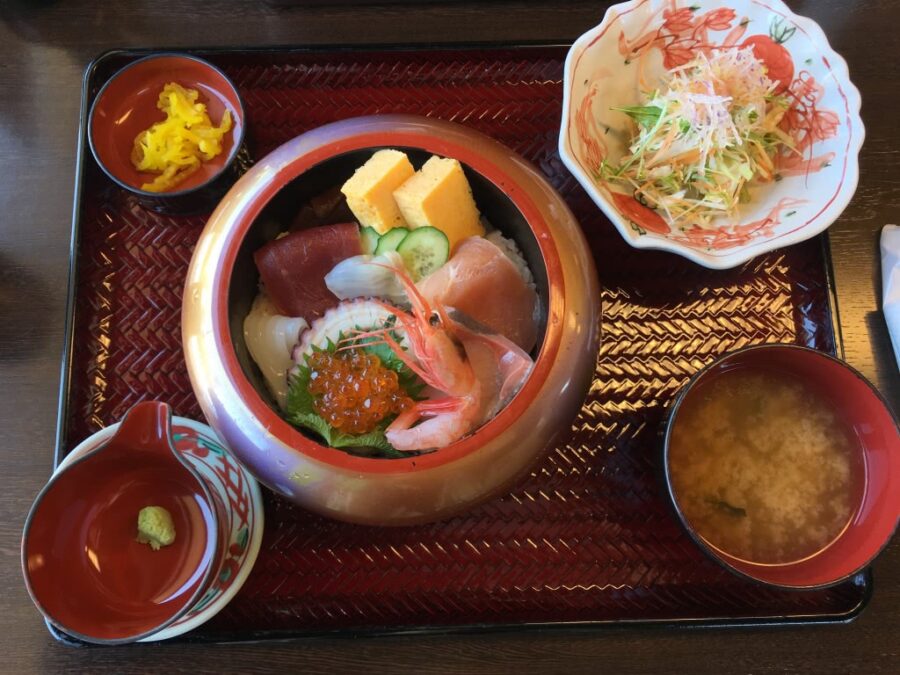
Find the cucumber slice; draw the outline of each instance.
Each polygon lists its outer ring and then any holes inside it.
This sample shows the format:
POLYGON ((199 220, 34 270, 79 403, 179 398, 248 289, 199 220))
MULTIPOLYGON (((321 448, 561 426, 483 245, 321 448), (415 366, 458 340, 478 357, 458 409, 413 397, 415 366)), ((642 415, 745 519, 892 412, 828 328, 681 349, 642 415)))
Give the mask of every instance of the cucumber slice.
POLYGON ((449 242, 447 236, 439 229, 427 226, 414 229, 400 244, 397 248, 397 252, 401 257, 413 280, 417 282, 430 274, 446 263, 449 257, 449 242))
POLYGON ((401 242, 406 238, 409 233, 408 228, 398 227, 390 230, 381 236, 375 249, 375 255, 380 255, 392 251, 396 251, 401 242))
POLYGON ((374 228, 368 226, 361 228, 360 233, 363 254, 372 255, 374 254, 379 240, 381 236, 374 228))

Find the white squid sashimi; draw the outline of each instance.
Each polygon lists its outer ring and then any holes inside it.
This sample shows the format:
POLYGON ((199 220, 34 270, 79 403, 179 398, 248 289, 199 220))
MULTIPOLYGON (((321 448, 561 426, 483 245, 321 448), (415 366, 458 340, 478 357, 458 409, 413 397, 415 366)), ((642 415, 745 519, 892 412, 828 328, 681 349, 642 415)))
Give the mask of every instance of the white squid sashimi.
POLYGON ((264 377, 267 385, 280 407, 285 408, 288 389, 287 374, 294 364, 291 357, 292 351, 300 339, 300 334, 309 326, 303 318, 281 315, 266 294, 262 293, 256 297, 243 325, 245 341, 249 351, 264 377))
POLYGON ((408 304, 408 298, 395 270, 404 268, 402 258, 395 252, 391 251, 377 256, 359 255, 345 259, 338 263, 324 278, 326 286, 334 295, 343 300, 362 297, 375 297, 387 300, 395 304, 408 304))

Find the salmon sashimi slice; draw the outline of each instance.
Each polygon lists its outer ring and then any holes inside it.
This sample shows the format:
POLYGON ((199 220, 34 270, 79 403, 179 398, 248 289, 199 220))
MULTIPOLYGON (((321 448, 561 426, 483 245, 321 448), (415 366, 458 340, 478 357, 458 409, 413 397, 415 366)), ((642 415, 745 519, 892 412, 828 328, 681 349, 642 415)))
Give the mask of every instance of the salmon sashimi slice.
POLYGON ((293 317, 302 317, 309 322, 322 316, 325 311, 339 303, 339 299, 327 289, 324 278, 339 261, 362 253, 362 249, 358 226, 355 222, 323 226, 293 232, 269 242, 255 252, 254 259, 266 292, 281 314, 293 317))
POLYGON ((455 308, 497 334, 503 335, 527 353, 531 351, 537 341, 537 293, 522 277, 515 265, 496 245, 481 237, 472 237, 461 241, 450 260, 418 284, 419 291, 430 303, 455 308))

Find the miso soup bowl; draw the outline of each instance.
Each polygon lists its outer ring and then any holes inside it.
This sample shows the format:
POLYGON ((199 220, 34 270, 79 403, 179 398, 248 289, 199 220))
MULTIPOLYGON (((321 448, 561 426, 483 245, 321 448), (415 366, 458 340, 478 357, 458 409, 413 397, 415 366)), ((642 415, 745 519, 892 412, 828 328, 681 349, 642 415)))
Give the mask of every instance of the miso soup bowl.
POLYGON ((320 127, 291 140, 260 161, 239 180, 212 215, 196 247, 184 291, 183 343, 193 388, 210 424, 255 476, 274 491, 319 514, 344 521, 377 525, 405 525, 442 519, 507 490, 569 426, 580 407, 590 383, 597 349, 599 294, 593 260, 581 231, 564 201, 531 165, 511 150, 481 134, 457 124, 413 116, 385 115, 350 119, 320 127), (377 459, 355 456, 322 445, 284 420, 244 344, 242 325, 259 285, 252 252, 284 230, 305 200, 342 183, 379 148, 403 149, 417 167, 432 154, 458 159, 464 167, 480 210, 500 231, 516 240, 534 274, 544 318, 532 374, 506 408, 474 433, 433 453, 400 459, 377 459))
POLYGON ((793 345, 763 345, 746 348, 724 355, 697 373, 678 394, 672 405, 666 425, 663 449, 666 488, 677 516, 691 537, 708 556, 740 576, 780 588, 805 589, 829 586, 849 578, 869 565, 890 540, 900 521, 900 431, 897 420, 877 390, 858 372, 842 361, 818 351, 793 345), (817 553, 800 561, 781 564, 763 564, 734 557, 711 544, 694 527, 681 508, 671 474, 670 446, 675 435, 679 433, 679 410, 705 385, 724 372, 738 368, 759 372, 777 372, 808 385, 823 396, 838 419, 851 429, 854 440, 855 461, 862 464, 863 487, 854 491, 860 494, 849 524, 831 543, 817 553))

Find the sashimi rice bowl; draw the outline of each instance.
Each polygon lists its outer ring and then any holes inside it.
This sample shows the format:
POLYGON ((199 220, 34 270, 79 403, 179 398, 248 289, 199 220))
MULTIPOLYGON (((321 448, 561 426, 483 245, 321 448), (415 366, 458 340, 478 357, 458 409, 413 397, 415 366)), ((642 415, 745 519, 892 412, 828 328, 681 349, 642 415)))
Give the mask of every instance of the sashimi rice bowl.
POLYGON ((546 182, 508 149, 458 125, 411 117, 383 116, 335 123, 298 137, 264 159, 238 183, 211 218, 197 248, 185 289, 184 342, 192 383, 209 421, 241 460, 272 489, 317 512, 343 520, 373 524, 406 524, 443 518, 500 492, 521 476, 576 414, 590 381, 597 338, 595 271, 580 232, 564 203, 546 182))

